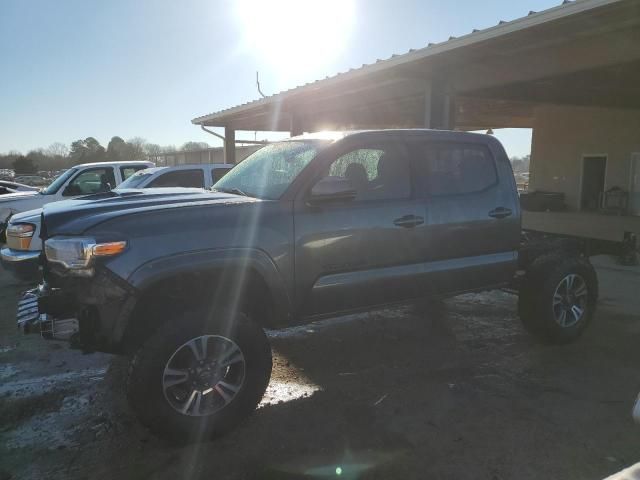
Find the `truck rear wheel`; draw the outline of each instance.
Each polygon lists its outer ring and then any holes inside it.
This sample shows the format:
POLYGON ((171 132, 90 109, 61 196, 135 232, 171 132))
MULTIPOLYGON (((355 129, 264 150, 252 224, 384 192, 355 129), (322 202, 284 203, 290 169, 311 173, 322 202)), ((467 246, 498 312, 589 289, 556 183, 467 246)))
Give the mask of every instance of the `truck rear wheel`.
POLYGON ((269 382, 272 365, 271 350, 264 331, 244 314, 218 310, 210 314, 203 312, 192 312, 168 321, 140 348, 131 361, 127 385, 127 397, 138 418, 155 433, 170 440, 181 442, 198 442, 225 433, 254 411, 261 399, 269 382))
POLYGON ((577 339, 588 326, 594 314, 598 295, 598 285, 596 272, 588 260, 577 256, 563 256, 554 254, 540 257, 531 264, 519 293, 519 316, 526 330, 545 342, 558 344, 569 343, 577 339))

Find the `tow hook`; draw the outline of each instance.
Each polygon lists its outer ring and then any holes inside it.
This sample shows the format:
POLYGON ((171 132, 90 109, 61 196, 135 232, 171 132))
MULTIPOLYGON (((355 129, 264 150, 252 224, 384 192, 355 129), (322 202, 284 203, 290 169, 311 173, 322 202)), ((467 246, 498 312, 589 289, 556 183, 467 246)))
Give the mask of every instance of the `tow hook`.
POLYGON ((72 337, 79 332, 79 323, 76 318, 60 319, 56 319, 47 314, 41 314, 39 323, 41 336, 46 339, 53 339, 58 340, 71 341, 72 337))

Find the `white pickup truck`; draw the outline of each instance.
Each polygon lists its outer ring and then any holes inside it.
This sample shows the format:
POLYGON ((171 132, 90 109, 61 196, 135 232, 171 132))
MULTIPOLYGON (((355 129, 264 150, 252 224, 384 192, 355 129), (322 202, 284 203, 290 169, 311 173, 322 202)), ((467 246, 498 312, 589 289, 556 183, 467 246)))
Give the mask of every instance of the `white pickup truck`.
MULTIPOLYGON (((126 175, 121 171, 121 177, 127 179, 118 184, 114 191, 125 193, 130 189, 137 189, 154 190, 156 195, 162 195, 164 190, 173 187, 185 187, 185 193, 202 189, 209 189, 235 165, 229 164, 197 164, 166 167, 146 168, 146 165, 132 174, 127 171, 126 175)), ((37 275, 39 262, 38 258, 42 249, 40 234, 42 208, 35 208, 12 216, 6 227, 7 231, 7 246, 0 250, 0 262, 4 268, 19 277, 28 280, 37 275)), ((100 189, 92 193, 99 193, 109 189, 100 189)))
MULTIPOLYGON (((2 195, 0 199, 0 244, 5 243, 5 231, 11 217, 16 214, 40 208, 49 203, 68 199, 80 196, 107 191, 117 186, 139 170, 155 167, 153 163, 148 161, 125 161, 121 162, 105 162, 81 164, 68 169, 54 180, 50 185, 38 191, 23 191, 2 195)), ((26 239, 29 232, 24 232, 26 239)))

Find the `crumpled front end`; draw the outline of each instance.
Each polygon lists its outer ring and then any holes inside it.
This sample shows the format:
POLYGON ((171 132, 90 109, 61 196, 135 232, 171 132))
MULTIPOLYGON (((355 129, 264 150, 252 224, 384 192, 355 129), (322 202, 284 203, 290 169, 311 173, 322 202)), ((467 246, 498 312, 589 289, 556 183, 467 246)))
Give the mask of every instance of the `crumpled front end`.
POLYGON ((45 282, 36 288, 24 292, 18 303, 16 320, 19 328, 25 333, 40 333, 44 338, 58 340, 71 341, 79 331, 79 324, 72 311, 67 308, 72 304, 60 296, 51 295, 51 291, 45 282), (55 311, 56 317, 50 313, 44 313, 44 310, 55 311), (52 300, 58 307, 51 308, 52 300))
POLYGON ((87 352, 92 351, 117 352, 119 348, 118 341, 122 336, 121 325, 135 302, 134 296, 124 288, 116 284, 113 277, 104 269, 100 269, 93 278, 63 278, 53 274, 47 275, 49 281, 45 281, 36 288, 24 292, 18 304, 16 320, 19 328, 25 333, 39 333, 46 339, 70 341, 72 348, 79 348, 87 352))

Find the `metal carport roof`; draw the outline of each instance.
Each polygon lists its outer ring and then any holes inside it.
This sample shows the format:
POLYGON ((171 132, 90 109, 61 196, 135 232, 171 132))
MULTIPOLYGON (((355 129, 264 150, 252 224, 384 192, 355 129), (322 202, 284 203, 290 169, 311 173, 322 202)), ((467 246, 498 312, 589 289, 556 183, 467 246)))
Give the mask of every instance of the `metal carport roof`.
POLYGON ((437 44, 414 50, 254 101, 193 119, 192 123, 207 126, 226 127, 230 130, 309 131, 324 129, 414 127, 431 126, 429 116, 439 98, 446 98, 446 108, 451 108, 452 119, 446 114, 448 122, 459 128, 512 127, 531 127, 535 102, 555 102, 576 104, 640 106, 640 95, 635 94, 640 76, 640 2, 636 0, 577 0, 540 12, 531 12, 527 16, 437 44), (601 88, 614 80, 616 89, 601 88))

